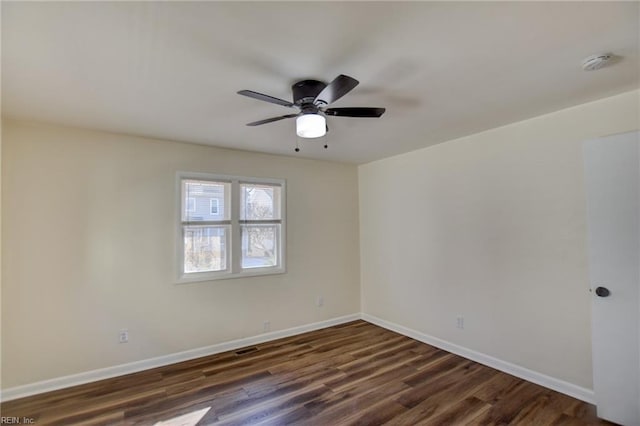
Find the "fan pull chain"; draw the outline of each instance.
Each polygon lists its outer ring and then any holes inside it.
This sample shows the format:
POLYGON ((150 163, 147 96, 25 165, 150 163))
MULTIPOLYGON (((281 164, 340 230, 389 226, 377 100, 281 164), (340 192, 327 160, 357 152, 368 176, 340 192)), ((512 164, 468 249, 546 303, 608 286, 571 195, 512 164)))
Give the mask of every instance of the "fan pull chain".
POLYGON ((326 149, 328 148, 329 134, 329 129, 327 124, 326 126, 325 141, 324 148, 326 149))
POLYGON ((296 143, 295 152, 299 152, 300 151, 299 144, 299 138, 300 140, 299 136, 296 135, 296 143))

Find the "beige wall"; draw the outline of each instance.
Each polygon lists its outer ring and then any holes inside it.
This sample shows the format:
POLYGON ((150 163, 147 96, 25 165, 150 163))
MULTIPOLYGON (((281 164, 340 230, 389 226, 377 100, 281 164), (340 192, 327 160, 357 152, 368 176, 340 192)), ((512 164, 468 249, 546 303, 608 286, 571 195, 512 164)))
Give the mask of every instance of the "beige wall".
POLYGON ((2 388, 6 388, 200 347, 262 333, 263 321, 269 320, 274 331, 359 312, 359 262, 357 168, 351 165, 258 154, 67 128, 30 125, 5 120, 2 131, 2 280, 2 388), (191 171, 287 179, 288 213, 288 274, 175 285, 176 171, 191 171), (118 344, 118 330, 129 328, 130 343, 118 344), (326 303, 320 308, 315 306, 315 298, 322 295, 326 303))
POLYGON ((586 227, 581 144, 582 140, 638 128, 638 92, 631 92, 362 166, 279 157, 75 129, 2 121, 2 388, 6 388, 260 334, 265 319, 275 331, 353 313, 361 311, 584 387, 591 387, 590 309, 586 256, 586 227), (174 285, 175 225, 175 172, 194 171, 288 179, 288 273, 284 275, 174 285), (122 327, 130 330, 130 343, 117 344, 117 334, 122 327), (458 314, 465 317, 465 330, 454 328, 458 314), (321 294, 326 305, 319 309, 313 302, 321 294))
POLYGON ((365 165, 359 167, 361 272, 362 312, 577 385, 591 389, 590 294, 588 290, 586 219, 583 174, 582 140, 637 129, 639 92, 634 91, 365 165), (464 315, 465 330, 456 329, 456 318, 464 315))

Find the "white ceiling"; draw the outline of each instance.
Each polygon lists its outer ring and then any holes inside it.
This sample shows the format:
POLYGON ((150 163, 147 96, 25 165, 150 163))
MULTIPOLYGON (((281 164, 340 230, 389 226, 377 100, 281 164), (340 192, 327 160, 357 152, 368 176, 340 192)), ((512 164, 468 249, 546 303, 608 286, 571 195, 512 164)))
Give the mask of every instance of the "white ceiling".
POLYGON ((247 150, 360 163, 367 162, 637 88, 639 84, 639 2, 404 2, 281 2, 98 2, 6 2, 2 2, 2 113, 7 117, 247 150), (382 119, 329 118, 328 150, 322 148, 324 140, 302 140, 300 154, 295 154, 295 119, 253 127, 244 126, 247 122, 290 113, 290 109, 237 95, 236 90, 249 89, 289 100, 291 84, 306 77, 328 81, 342 73, 355 77, 361 84, 332 106, 380 106, 388 108, 382 119), (611 51, 622 58, 613 66, 591 73, 581 71, 580 61, 589 54, 611 51))

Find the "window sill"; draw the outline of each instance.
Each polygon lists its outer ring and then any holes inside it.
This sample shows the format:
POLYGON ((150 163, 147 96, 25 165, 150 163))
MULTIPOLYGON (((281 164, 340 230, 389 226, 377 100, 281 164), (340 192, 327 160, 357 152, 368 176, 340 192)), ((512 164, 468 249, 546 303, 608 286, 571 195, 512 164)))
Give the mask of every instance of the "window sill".
POLYGON ((252 270, 251 269, 237 273, 225 272, 203 273, 197 273, 180 276, 175 282, 175 284, 185 284, 210 281, 224 280, 242 278, 256 277, 274 275, 285 274, 287 270, 283 267, 274 267, 272 268, 256 268, 252 270))

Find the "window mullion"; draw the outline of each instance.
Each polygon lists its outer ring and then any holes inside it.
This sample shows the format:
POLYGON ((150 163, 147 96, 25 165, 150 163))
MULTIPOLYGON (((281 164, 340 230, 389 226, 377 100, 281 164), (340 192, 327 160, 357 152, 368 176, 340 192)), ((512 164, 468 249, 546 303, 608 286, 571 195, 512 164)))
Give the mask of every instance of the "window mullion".
POLYGON ((233 274, 241 271, 241 247, 240 216, 240 184, 236 179, 231 182, 231 227, 231 250, 229 250, 231 257, 231 270, 233 274))
POLYGON ((276 224, 281 224, 283 220, 279 219, 266 219, 262 220, 239 220, 240 225, 260 225, 265 224, 263 225, 276 224))
POLYGON ((227 220, 220 220, 218 221, 185 221, 181 222, 183 226, 198 226, 202 227, 211 226, 222 226, 231 224, 231 221, 227 220))

